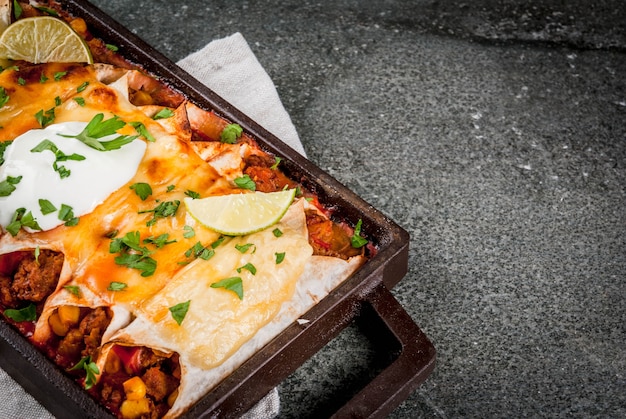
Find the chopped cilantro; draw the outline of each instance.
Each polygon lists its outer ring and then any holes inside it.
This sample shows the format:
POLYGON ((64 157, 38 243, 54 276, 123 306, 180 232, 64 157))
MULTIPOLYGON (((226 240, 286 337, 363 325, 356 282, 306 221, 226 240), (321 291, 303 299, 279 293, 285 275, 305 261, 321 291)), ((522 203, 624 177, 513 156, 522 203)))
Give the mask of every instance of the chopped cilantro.
POLYGON ((149 237, 143 240, 143 243, 155 245, 157 248, 161 248, 168 244, 174 243, 177 241, 175 240, 168 240, 169 238, 169 233, 165 233, 156 237, 152 236, 149 237))
POLYGON ((237 295, 240 300, 243 300, 243 285, 241 277, 229 277, 231 278, 226 278, 219 281, 211 284, 211 288, 223 288, 233 292, 237 295))
POLYGON ((246 253, 250 248, 254 246, 254 244, 252 243, 246 243, 248 244, 238 245, 240 244, 235 245, 235 247, 238 251, 242 253, 246 253))
POLYGON ((31 211, 26 212, 26 208, 20 208, 15 211, 10 223, 6 226, 6 230, 13 236, 16 236, 20 229, 20 228, 25 227, 31 228, 33 230, 41 230, 41 228, 38 224, 31 211))
POLYGON ((39 126, 44 127, 48 125, 54 121, 55 117, 55 109, 54 107, 45 111, 42 109, 38 111, 35 115, 37 122, 41 125, 39 126))
POLYGON ((220 139, 222 143, 232 144, 236 143, 236 141, 241 135, 243 131, 242 127, 237 124, 228 124, 223 130, 220 135, 220 139))
POLYGON ((285 252, 277 253, 279 252, 275 253, 276 260, 276 264, 279 264, 283 262, 285 257, 285 252))
POLYGON ((130 186, 130 189, 135 191, 136 195, 139 196, 142 201, 146 200, 152 193, 152 189, 150 185, 147 183, 139 182, 130 186))
POLYGON ((128 287, 127 283, 114 281, 112 282, 111 282, 107 288, 107 290, 112 291, 121 291, 128 287))
POLYGON ((193 199, 198 199, 200 198, 200 194, 197 192, 191 190, 187 190, 185 193, 185 194, 193 199))
POLYGON ((177 304, 169 308, 173 319, 175 320, 178 325, 180 325, 184 319, 188 311, 190 304, 190 300, 177 304))
POLYGON ((109 151, 119 149, 123 146, 135 140, 138 136, 131 136, 121 135, 110 141, 99 141, 99 139, 107 136, 116 134, 116 131, 124 127, 127 124, 117 116, 114 116, 108 120, 104 120, 104 115, 101 113, 95 115, 82 132, 77 135, 61 135, 70 138, 76 138, 90 147, 100 151, 109 151))
POLYGON ((81 85, 76 88, 77 92, 80 93, 84 91, 87 87, 89 85, 89 81, 86 81, 81 84, 81 85))
POLYGON ((185 225, 183 228, 183 237, 186 238, 186 239, 195 237, 195 233, 194 229, 190 226, 189 225, 185 225))
POLYGON ((155 142, 156 140, 148 130, 143 123, 139 122, 130 122, 129 125, 133 126, 138 133, 145 138, 150 142, 155 142))
POLYGON ((167 108, 164 108, 161 110, 156 114, 153 117, 154 120, 170 118, 171 117, 175 114, 174 113, 171 109, 167 108))
POLYGON ((368 240, 361 236, 362 221, 360 218, 355 227, 353 235, 351 238, 351 244, 353 248, 358 248, 362 247, 368 243, 368 240))
POLYGON ((0 108, 4 106, 9 101, 10 97, 7 93, 5 88, 4 87, 0 87, 0 108))
POLYGON ((155 209, 139 211, 140 214, 145 213, 153 213, 153 218, 147 222, 146 226, 152 226, 161 218, 171 217, 175 216, 180 204, 180 200, 176 200, 172 201, 167 201, 161 202, 155 209))
POLYGON ((36 152, 51 151, 55 156, 55 160, 53 163, 53 169, 58 172, 62 179, 68 177, 72 172, 64 166, 57 163, 71 160, 76 161, 80 161, 85 160, 84 156, 74 153, 70 155, 67 155, 60 150, 58 148, 52 141, 45 139, 30 151, 34 153, 36 152))
POLYGON ((15 185, 19 184, 22 178, 22 176, 15 177, 9 176, 6 177, 8 178, 1 182, 0 183, 0 197, 5 197, 11 195, 12 192, 16 190, 16 186, 15 185))
POLYGON ((270 169, 275 170, 277 169, 279 165, 282 160, 280 157, 275 157, 275 162, 270 168, 270 169))
POLYGON ((255 182, 251 179, 249 175, 244 175, 244 176, 237 178, 234 179, 234 183, 240 188, 249 190, 254 191, 256 190, 256 186, 255 182))
POLYGON ((38 202, 39 202, 40 210, 43 215, 46 215, 54 212, 58 210, 57 209, 49 200, 45 199, 39 199, 38 202))
POLYGON ((257 269, 256 271, 256 267, 252 264, 250 263, 246 263, 246 264, 236 269, 239 274, 244 269, 248 270, 252 275, 256 275, 257 269))
POLYGON ((4 311, 4 315, 8 318, 16 322, 35 321, 36 319, 36 305, 32 303, 27 306, 21 309, 8 309, 4 311))
POLYGON ((67 285, 63 287, 63 288, 72 294, 76 296, 80 296, 80 287, 71 285, 67 285))
POLYGON ((96 377, 100 372, 98 367, 96 363, 92 361, 90 355, 82 358, 76 365, 69 369, 70 371, 81 370, 81 369, 85 370, 86 375, 84 383, 84 389, 88 390, 93 387, 96 383, 96 377))

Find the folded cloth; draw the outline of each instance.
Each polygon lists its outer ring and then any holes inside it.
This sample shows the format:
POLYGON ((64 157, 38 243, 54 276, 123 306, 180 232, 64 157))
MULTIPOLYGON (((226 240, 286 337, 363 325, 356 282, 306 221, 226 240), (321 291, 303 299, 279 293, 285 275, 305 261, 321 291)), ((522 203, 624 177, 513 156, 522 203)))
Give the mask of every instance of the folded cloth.
POLYGON ((241 33, 236 33, 228 37, 211 42, 201 49, 180 60, 177 64, 206 85, 241 111, 301 154, 306 155, 296 130, 278 95, 273 82, 259 62, 241 33))
MULTIPOLYGON (((304 155, 304 150, 292 121, 284 108, 272 81, 258 61, 243 36, 239 32, 228 37, 210 42, 203 48, 178 62, 180 66, 273 134, 297 151, 304 155)), ((26 392, 4 371, 0 368, 0 394, 4 395, 0 408, 0 418, 54 418, 51 414, 26 392)), ((271 419, 279 413, 280 403, 277 389, 274 389, 242 417, 246 419, 271 419)))

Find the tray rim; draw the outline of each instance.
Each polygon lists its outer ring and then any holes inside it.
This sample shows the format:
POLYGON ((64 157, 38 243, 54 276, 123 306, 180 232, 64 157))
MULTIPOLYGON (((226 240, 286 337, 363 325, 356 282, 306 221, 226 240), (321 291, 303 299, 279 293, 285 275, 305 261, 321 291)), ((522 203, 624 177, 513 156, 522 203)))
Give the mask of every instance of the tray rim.
MULTIPOLYGON (((183 70, 162 54, 87 0, 59 0, 62 7, 73 15, 83 17, 87 22, 90 29, 95 28, 98 37, 114 41, 122 50, 123 57, 126 49, 133 52, 130 60, 154 75, 168 81, 169 85, 181 92, 198 106, 214 110, 222 116, 241 125, 267 151, 285 158, 289 169, 313 178, 309 180, 323 197, 322 201, 344 210, 348 207, 363 216, 364 230, 371 233, 378 241, 379 250, 376 256, 366 262, 362 267, 304 315, 321 322, 331 308, 349 298, 348 304, 356 305, 367 299, 375 288, 382 283, 389 289, 404 277, 408 269, 408 257, 409 235, 404 229, 321 169, 183 70), (105 37, 99 32, 110 30, 105 37)), ((21 336, 17 340, 7 329, 11 326, 1 321, 0 334, 5 342, 3 352, 12 346, 17 354, 40 365, 39 352, 21 336), (21 343, 31 346, 37 354, 32 353, 21 343)), ((258 369, 264 362, 260 354, 270 346, 277 345, 288 348, 289 343, 299 332, 296 324, 292 324, 267 345, 256 353, 230 376, 243 368, 258 369)), ((103 408, 92 400, 94 406, 89 406, 89 401, 80 400, 80 395, 77 403, 84 413, 100 418, 103 408)), ((54 367, 52 371, 43 371, 42 376, 54 385, 53 379, 63 381, 64 374, 41 354, 44 360, 54 367)), ((75 393, 85 393, 78 385, 74 386, 77 392, 63 384, 60 391, 76 402, 75 393)), ((222 387, 228 378, 202 397, 201 402, 222 387)), ((43 400, 43 404, 52 411, 60 409, 48 400, 43 400)), ((255 404, 257 400, 245 403, 240 410, 244 412, 255 404)), ((16 370, 12 376, 18 381, 28 379, 16 370)), ((215 403, 223 402, 224 396, 215 403)), ((265 393, 257 395, 259 400, 265 393)), ((342 328, 338 326, 336 333, 342 328)), ((237 386, 245 385, 245 381, 237 386)))

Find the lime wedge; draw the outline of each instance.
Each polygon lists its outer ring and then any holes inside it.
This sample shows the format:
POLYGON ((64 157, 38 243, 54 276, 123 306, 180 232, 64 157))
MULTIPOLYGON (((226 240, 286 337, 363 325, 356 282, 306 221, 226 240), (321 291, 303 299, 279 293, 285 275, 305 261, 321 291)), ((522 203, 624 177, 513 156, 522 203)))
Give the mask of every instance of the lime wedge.
POLYGON ((282 191, 267 193, 259 192, 214 196, 199 199, 185 198, 184 202, 190 215, 201 224, 206 227, 223 234, 233 236, 250 234, 264 229, 280 221, 294 199, 296 190, 291 189, 282 191))
POLYGON ((79 62, 94 63, 89 48, 82 38, 65 22, 52 16, 40 16, 21 19, 8 26, 0 36, 0 59, 24 60, 34 64, 52 62, 79 62))

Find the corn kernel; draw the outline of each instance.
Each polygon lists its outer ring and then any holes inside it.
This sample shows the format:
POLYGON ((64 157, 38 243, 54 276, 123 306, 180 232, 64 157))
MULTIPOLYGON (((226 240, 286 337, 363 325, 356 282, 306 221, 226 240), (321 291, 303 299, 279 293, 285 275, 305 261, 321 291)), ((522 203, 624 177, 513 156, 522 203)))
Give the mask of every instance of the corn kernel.
POLYGON ((123 387, 126 394, 126 400, 139 400, 145 397, 146 393, 146 386, 140 377, 136 376, 127 380, 123 383, 123 387))
POLYGON ((57 311, 60 319, 62 322, 70 326, 78 324, 80 317, 80 308, 76 306, 64 305, 59 307, 57 311))
POLYGON ((176 389, 168 396, 167 401, 168 404, 170 408, 172 407, 178 396, 178 389, 176 389))
POLYGON ((69 327, 66 323, 62 322, 58 313, 59 312, 54 312, 48 319, 48 323, 54 333, 58 336, 64 336, 68 333, 69 327))
POLYGON ((123 418, 128 419, 132 419, 140 417, 142 415, 150 413, 150 407, 149 402, 147 398, 143 398, 139 400, 126 400, 121 404, 120 408, 120 412, 123 418))

